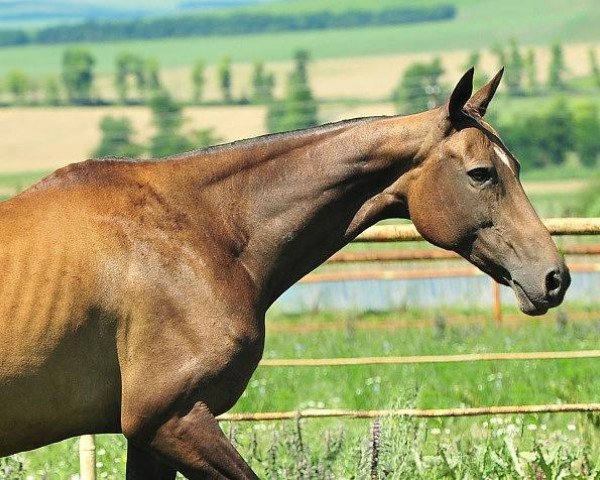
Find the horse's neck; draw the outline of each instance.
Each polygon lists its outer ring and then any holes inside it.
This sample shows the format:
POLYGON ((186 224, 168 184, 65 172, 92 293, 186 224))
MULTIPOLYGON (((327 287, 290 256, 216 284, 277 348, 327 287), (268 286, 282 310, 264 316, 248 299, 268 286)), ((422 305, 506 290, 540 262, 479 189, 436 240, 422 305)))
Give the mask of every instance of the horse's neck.
POLYGON ((402 191, 395 187, 393 194, 385 191, 413 166, 413 160, 427 133, 425 116, 410 117, 372 118, 279 137, 227 149, 215 155, 223 156, 221 165, 230 172, 210 196, 212 201, 219 196, 230 205, 221 216, 237 230, 234 234, 241 242, 239 257, 253 279, 260 293, 259 303, 266 308, 286 289, 355 237, 358 233, 385 216, 407 216, 402 191))

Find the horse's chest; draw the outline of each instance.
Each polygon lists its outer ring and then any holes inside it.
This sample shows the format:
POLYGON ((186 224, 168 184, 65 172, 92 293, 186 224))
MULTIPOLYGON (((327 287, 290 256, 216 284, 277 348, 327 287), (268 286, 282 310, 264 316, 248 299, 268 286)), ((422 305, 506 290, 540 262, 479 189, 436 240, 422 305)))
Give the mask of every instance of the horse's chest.
POLYGON ((217 343, 208 366, 206 388, 208 394, 205 399, 215 414, 223 413, 232 407, 237 401, 245 389, 262 356, 264 344, 264 334, 260 332, 239 331, 234 334, 223 335, 217 343))

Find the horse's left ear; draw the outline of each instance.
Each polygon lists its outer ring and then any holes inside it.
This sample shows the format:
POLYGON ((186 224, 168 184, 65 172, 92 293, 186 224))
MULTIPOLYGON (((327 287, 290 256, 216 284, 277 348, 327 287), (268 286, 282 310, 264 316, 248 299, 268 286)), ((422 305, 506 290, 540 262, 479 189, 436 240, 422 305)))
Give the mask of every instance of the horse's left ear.
POLYGON ((485 115, 487 108, 493 97, 497 89, 502 77, 504 70, 503 66, 496 75, 485 85, 478 90, 468 101, 465 107, 465 109, 468 113, 475 114, 481 117, 485 115))
POLYGON ((471 96, 473 88, 473 81, 474 69, 472 66, 461 78, 454 89, 447 105, 447 114, 451 122, 459 121, 465 114, 463 108, 471 96))

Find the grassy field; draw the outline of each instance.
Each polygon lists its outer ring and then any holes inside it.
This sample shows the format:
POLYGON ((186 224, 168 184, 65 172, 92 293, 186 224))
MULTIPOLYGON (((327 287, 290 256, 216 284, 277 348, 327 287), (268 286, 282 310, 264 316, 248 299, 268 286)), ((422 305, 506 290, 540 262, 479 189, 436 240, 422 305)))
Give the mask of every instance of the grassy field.
MULTIPOLYGON (((491 362, 428 365, 297 368, 275 368, 259 367, 234 411, 276 411, 309 408, 391 408, 410 405, 425 408, 597 401, 600 382, 597 375, 597 360, 582 360, 491 362)), ((586 451, 591 459, 598 459, 598 417, 594 415, 563 414, 559 415, 533 415, 493 418, 430 420, 382 420, 380 474, 387 468, 392 478, 478 478, 518 478, 507 474, 503 476, 466 474, 462 469, 491 468, 526 468, 536 464, 543 470, 539 455, 550 465, 557 456, 564 471, 588 470, 586 474, 564 478, 593 478, 594 460, 588 465, 573 463, 586 451), (516 451, 517 467, 510 448, 516 451), (488 453, 479 450, 487 445, 488 453)), ((568 316, 558 323, 532 320, 516 328, 496 328, 489 323, 458 327, 436 325, 428 329, 405 329, 392 332, 373 329, 366 331, 352 330, 304 334, 268 332, 265 350, 266 358, 308 358, 382 355, 442 354, 476 352, 595 349, 600 341, 600 319, 573 323, 568 316)), ((304 420, 299 437, 296 423, 236 425, 231 435, 246 457, 265 478, 368 478, 372 421, 304 420), (304 461, 307 468, 326 469, 329 475, 300 475, 304 461)), ((77 447, 73 440, 15 457, 25 464, 25 474, 38 478, 66 478, 77 472, 77 447)), ((124 461, 124 442, 121 436, 101 436, 98 448, 99 478, 121 478, 124 461)), ((314 321, 327 322, 340 316, 320 315, 316 317, 270 317, 267 323, 314 321)), ((375 321, 397 319, 401 313, 376 316, 375 321)), ((563 478, 531 475, 520 478, 563 478)))

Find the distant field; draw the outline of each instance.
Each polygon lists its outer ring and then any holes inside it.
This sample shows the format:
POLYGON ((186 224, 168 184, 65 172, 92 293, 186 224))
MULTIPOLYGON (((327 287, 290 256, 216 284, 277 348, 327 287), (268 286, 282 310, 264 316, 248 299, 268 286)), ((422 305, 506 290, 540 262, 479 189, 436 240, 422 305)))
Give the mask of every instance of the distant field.
MULTIPOLYGON (((289 59, 296 48, 305 48, 310 50, 314 58, 332 58, 405 53, 482 49, 514 37, 527 44, 545 45, 557 39, 575 41, 594 41, 599 39, 600 7, 590 0, 533 0, 525 2, 514 0, 500 2, 489 0, 474 2, 465 0, 458 2, 459 12, 456 20, 394 27, 365 28, 221 37, 187 38, 90 44, 89 48, 98 60, 97 71, 102 74, 112 71, 116 54, 125 50, 145 56, 155 56, 165 69, 188 66, 197 57, 202 57, 209 63, 213 63, 226 54, 232 55, 234 62, 250 62, 255 60, 280 61, 289 59)), ((58 71, 64 45, 0 48, 0 76, 13 68, 21 68, 32 74, 41 75, 58 71)), ((277 8, 287 8, 288 2, 277 8)), ((447 3, 442 0, 434 3, 447 3)), ((302 4, 297 1, 298 9, 302 4)))

